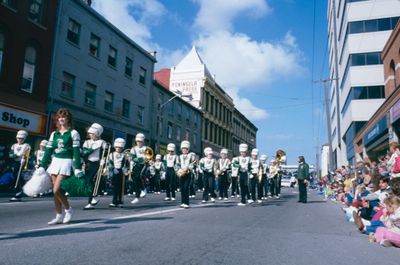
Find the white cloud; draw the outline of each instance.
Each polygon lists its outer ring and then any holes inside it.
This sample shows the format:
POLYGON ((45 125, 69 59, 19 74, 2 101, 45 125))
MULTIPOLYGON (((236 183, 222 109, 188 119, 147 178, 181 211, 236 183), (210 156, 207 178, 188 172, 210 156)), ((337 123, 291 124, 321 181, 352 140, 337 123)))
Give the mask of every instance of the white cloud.
POLYGON ((228 87, 233 86, 238 87, 242 90, 257 89, 263 89, 267 84, 280 78, 297 74, 303 71, 299 63, 301 52, 296 47, 295 38, 288 32, 282 41, 275 43, 264 41, 258 41, 252 40, 249 36, 239 33, 232 33, 225 31, 219 31, 207 36, 201 36, 194 42, 211 72, 216 74, 217 82, 228 87))
POLYGON ((156 0, 148 0, 144 1, 138 0, 124 0, 126 1, 119 0, 115 1, 102 0, 93 1, 93 8, 133 40, 144 47, 147 51, 159 46, 152 42, 152 37, 150 27, 158 23, 160 18, 167 11, 163 5, 156 0))
POLYGON ((269 115, 266 110, 257 107, 248 99, 240 96, 237 88, 230 88, 225 91, 231 96, 234 101, 235 105, 235 107, 245 115, 249 119, 253 121, 257 121, 266 119, 269 115))
POLYGON ((266 14, 271 10, 266 1, 264 0, 217 0, 195 0, 200 5, 200 9, 195 19, 194 26, 200 29, 204 32, 210 32, 218 30, 226 30, 233 31, 233 20, 240 15, 246 14, 250 17, 255 18, 262 16, 266 14))

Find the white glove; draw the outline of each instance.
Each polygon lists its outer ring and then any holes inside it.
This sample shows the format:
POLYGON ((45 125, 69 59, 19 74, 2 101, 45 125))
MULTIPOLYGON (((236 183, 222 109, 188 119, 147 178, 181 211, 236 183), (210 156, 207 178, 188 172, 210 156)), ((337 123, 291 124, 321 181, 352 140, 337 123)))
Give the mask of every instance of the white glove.
POLYGON ((104 166, 105 162, 103 159, 101 160, 100 161, 100 166, 104 166))
POLYGON ((80 178, 84 176, 84 172, 83 171, 79 169, 75 169, 74 172, 75 177, 80 178))
POLYGON ((35 168, 38 169, 39 167, 39 165, 35 165, 35 168))
POLYGON ((250 174, 249 178, 252 179, 254 178, 254 175, 252 174, 250 174))
POLYGON ((119 170, 115 168, 114 167, 113 172, 114 174, 118 174, 119 172, 119 170))
POLYGON ((20 161, 21 164, 25 164, 26 161, 23 157, 20 161))

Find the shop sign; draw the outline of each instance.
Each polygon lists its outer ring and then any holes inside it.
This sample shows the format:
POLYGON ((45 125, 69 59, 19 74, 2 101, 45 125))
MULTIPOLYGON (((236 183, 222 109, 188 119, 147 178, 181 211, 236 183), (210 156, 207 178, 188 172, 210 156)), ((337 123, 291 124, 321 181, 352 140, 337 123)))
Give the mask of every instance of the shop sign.
POLYGON ((384 132, 388 129, 387 125, 387 121, 386 114, 382 119, 371 128, 364 137, 364 145, 367 145, 371 143, 377 138, 384 132))
POLYGON ((18 108, 13 106, 0 104, 0 128, 15 130, 25 130, 32 134, 41 135, 45 135, 46 131, 47 115, 29 111, 18 108))
POLYGON ((400 100, 398 100, 390 109, 390 123, 392 124, 397 121, 400 117, 400 100))

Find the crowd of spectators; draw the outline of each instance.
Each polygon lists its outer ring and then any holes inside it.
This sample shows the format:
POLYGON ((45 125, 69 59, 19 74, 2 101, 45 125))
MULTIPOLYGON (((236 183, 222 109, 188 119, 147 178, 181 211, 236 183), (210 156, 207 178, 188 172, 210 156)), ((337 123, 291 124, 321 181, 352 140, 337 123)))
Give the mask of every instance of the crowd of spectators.
POLYGON ((400 145, 397 143, 391 143, 387 155, 382 156, 375 160, 367 159, 358 161, 354 170, 349 167, 344 166, 331 173, 330 176, 324 176, 320 181, 320 193, 324 196, 325 200, 330 200, 337 201, 343 204, 342 208, 345 214, 345 218, 350 222, 354 222, 358 230, 368 236, 370 242, 376 242, 386 247, 391 246, 400 247, 400 145))

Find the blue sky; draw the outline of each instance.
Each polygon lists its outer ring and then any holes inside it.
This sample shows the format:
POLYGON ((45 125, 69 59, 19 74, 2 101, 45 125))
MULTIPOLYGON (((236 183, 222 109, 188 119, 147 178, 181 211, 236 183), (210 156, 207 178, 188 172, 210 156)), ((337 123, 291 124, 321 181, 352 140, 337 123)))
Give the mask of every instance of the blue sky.
POLYGON ((216 80, 234 99, 237 106, 259 129, 257 137, 258 148, 271 158, 278 148, 286 149, 289 163, 295 163, 298 155, 304 155, 310 163, 315 163, 316 146, 324 144, 327 138, 322 85, 311 82, 328 75, 326 12, 327 1, 323 0, 187 0, 150 0, 146 1, 136 0, 95 0, 93 7, 135 41, 148 50, 157 50, 157 69, 175 66, 195 44, 200 55, 212 74, 216 74, 216 80))

